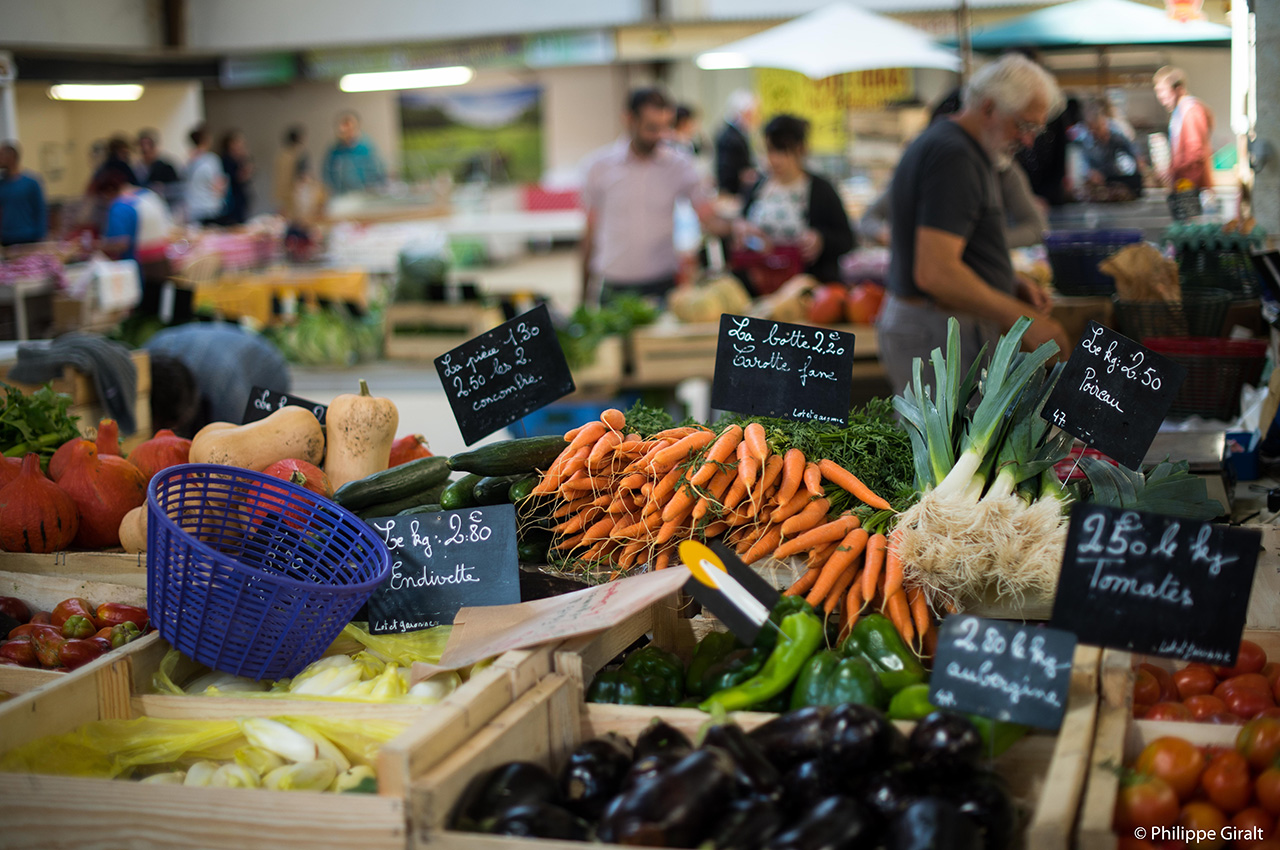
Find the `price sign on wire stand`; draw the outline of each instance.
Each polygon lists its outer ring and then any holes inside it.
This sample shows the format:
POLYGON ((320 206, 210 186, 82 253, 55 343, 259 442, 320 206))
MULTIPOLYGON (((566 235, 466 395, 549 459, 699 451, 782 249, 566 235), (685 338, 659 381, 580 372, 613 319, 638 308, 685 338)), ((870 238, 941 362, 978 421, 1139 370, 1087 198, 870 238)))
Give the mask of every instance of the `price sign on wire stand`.
POLYGON ((1017 723, 1055 731, 1061 726, 1067 702, 1076 637, 1067 631, 960 615, 947 617, 940 629, 935 662, 930 684, 930 702, 938 707, 977 714, 997 721, 1017 723))
POLYGON ((850 403, 855 336, 851 333, 722 313, 718 339, 711 402, 712 407, 752 415, 779 417, 802 421, 847 422, 850 403))
POLYGON ((241 420, 243 425, 263 419, 285 406, 297 406, 310 410, 322 425, 326 423, 327 406, 302 398, 281 393, 254 385, 241 420))
POLYGON ((520 602, 514 507, 510 504, 416 515, 379 518, 367 520, 390 550, 392 566, 388 579, 374 593, 368 602, 368 617, 372 633, 404 632, 452 623, 457 611, 464 606, 506 605, 520 602))
POLYGON ((545 304, 470 340, 435 359, 435 365, 459 428, 467 445, 505 427, 552 402, 574 391, 575 385, 545 304))
POLYGON ((1086 504, 1074 507, 1050 625, 1070 631, 1083 643, 1227 667, 1234 664, 1245 623, 1261 538, 1261 531, 1086 504))
POLYGON ((1043 418, 1131 469, 1138 469, 1186 377, 1186 368, 1095 322, 1090 323, 1062 372, 1041 413, 1043 418))

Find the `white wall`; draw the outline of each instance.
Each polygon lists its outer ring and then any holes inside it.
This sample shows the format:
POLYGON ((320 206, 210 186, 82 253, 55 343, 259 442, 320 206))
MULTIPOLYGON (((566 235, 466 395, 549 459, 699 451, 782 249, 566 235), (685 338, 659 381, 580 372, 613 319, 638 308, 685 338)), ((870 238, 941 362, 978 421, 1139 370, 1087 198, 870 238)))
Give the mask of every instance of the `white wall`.
POLYGON ((160 43, 160 24, 152 0, 0 0, 0 44, 8 47, 46 45, 89 47, 138 48, 154 47, 160 43))
POLYGON ((45 173, 46 190, 50 197, 80 195, 90 180, 89 150, 94 141, 120 133, 131 139, 144 127, 159 130, 162 148, 178 165, 185 161, 187 153, 186 133, 203 119, 204 109, 201 86, 197 83, 147 83, 143 96, 138 101, 115 103, 68 102, 51 101, 47 96, 47 84, 17 83, 18 123, 26 167, 45 173))
POLYGON ((450 0, 317 0, 191 0, 187 4, 189 48, 197 50, 242 51, 256 49, 307 49, 321 46, 430 41, 476 36, 550 31, 560 29, 585 29, 639 22, 646 0, 537 0, 488 0, 478 3, 461 3, 450 0))

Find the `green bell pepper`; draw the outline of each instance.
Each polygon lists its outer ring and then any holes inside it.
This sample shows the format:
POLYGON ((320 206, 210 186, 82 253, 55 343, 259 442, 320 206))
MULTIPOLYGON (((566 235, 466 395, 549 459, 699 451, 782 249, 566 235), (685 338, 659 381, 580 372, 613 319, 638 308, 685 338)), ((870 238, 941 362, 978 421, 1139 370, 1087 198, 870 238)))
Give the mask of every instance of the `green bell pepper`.
POLYGON ((888 706, 888 716, 890 720, 913 721, 919 720, 936 709, 930 702, 929 697, 930 684, 926 683, 921 683, 906 687, 893 696, 888 706))
POLYGON ((781 596, 771 611, 769 622, 763 625, 753 643, 753 648, 770 650, 774 648, 783 619, 790 614, 813 609, 802 596, 781 596))
POLYGON ((701 709, 709 712, 718 707, 726 711, 742 710, 761 705, 785 691, 800 674, 808 660, 824 641, 823 622, 806 602, 803 607, 782 617, 780 626, 781 634, 759 674, 734 687, 714 693, 700 705, 701 709))
POLYGON ((864 658, 856 657, 841 657, 836 651, 824 650, 812 656, 803 669, 792 693, 790 708, 796 709, 808 706, 832 706, 848 703, 864 704, 883 710, 888 703, 888 696, 875 672, 864 658))
POLYGON ((1027 734, 1029 727, 1019 724, 996 721, 979 715, 967 714, 966 716, 976 727, 984 743, 986 753, 990 758, 995 758, 1001 755, 1019 740, 1027 734))
POLYGON ((841 654, 847 657, 864 657, 876 672, 886 691, 892 695, 911 685, 926 681, 926 671, 914 654, 906 645, 888 617, 878 613, 870 613, 860 618, 840 647, 841 654))
POLYGON ((709 670, 737 647, 737 640, 731 632, 709 632, 697 645, 685 676, 685 690, 688 695, 704 696, 708 695, 703 690, 703 681, 709 670))
MULTIPOLYGON (((976 714, 964 714, 978 730, 984 744, 984 753, 991 758, 998 757, 1027 733, 1028 727, 1019 724, 1000 722, 976 714)), ((928 699, 930 686, 927 682, 909 686, 893 696, 889 706, 888 715, 891 720, 902 721, 917 721, 934 711, 936 707, 928 699)))
POLYGON ((734 687, 759 674, 770 655, 770 651, 756 648, 744 648, 734 650, 709 668, 702 681, 701 692, 707 696, 734 687))
POLYGON ((627 656, 622 666, 623 670, 639 677, 642 682, 648 704, 658 706, 673 706, 683 698, 685 673, 683 665, 677 655, 650 644, 627 656))
POLYGON ((586 701, 594 703, 607 703, 623 705, 648 705, 645 686, 640 677, 626 670, 618 669, 602 671, 597 674, 586 694, 586 701))

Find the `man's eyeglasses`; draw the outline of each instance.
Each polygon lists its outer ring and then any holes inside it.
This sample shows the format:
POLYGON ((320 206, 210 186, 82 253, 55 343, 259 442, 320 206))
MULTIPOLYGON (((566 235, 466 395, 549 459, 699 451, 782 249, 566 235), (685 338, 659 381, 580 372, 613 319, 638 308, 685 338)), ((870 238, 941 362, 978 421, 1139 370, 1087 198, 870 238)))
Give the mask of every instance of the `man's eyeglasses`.
POLYGON ((1015 120, 1014 124, 1017 134, 1021 137, 1029 135, 1036 137, 1043 133, 1046 127, 1044 123, 1022 120, 1015 120))

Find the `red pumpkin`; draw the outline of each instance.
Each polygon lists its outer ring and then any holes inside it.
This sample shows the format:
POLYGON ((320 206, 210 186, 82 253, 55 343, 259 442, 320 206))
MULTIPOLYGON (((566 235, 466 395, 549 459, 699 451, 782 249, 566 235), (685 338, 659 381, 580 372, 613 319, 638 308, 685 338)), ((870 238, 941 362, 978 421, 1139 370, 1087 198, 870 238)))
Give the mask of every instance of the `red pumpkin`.
POLYGON ((870 282, 862 282, 853 287, 849 292, 845 302, 845 316, 848 322, 855 324, 873 324, 881 311, 885 295, 885 291, 883 287, 870 282))
POLYGON ((28 453, 23 460, 19 474, 14 480, 0 488, 0 549, 16 552, 46 553, 68 548, 75 537, 79 526, 77 508, 73 500, 42 473, 38 454, 28 453))
POLYGON ((808 310, 808 321, 812 324, 834 324, 840 322, 844 313, 843 305, 846 292, 845 287, 840 284, 825 284, 813 289, 808 310))
POLYGON ((142 472, 148 483, 158 472, 173 466, 188 463, 191 440, 176 435, 171 429, 160 429, 152 438, 137 446, 129 455, 129 460, 142 472))
POLYGON ((80 548, 106 548, 119 546, 119 527, 124 515, 145 502, 146 480, 134 465, 122 457, 100 454, 95 446, 87 441, 80 441, 72 449, 58 486, 73 499, 80 513, 80 527, 73 543, 80 548))
POLYGON ((22 467, 22 460, 15 458, 11 458, 0 454, 0 489, 18 477, 22 467))
POLYGON ((425 438, 419 434, 410 434, 395 440, 390 451, 389 467, 393 467, 413 460, 433 456, 425 438))
MULTIPOLYGON (((93 443, 96 447, 99 455, 122 456, 122 451, 119 442, 119 434, 118 423, 111 419, 104 419, 99 422, 97 436, 93 443)), ((60 480, 74 448, 80 442, 89 442, 82 437, 77 437, 64 443, 51 457, 48 468, 50 478, 56 482, 60 480)))

